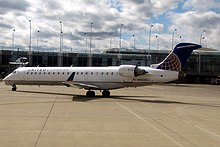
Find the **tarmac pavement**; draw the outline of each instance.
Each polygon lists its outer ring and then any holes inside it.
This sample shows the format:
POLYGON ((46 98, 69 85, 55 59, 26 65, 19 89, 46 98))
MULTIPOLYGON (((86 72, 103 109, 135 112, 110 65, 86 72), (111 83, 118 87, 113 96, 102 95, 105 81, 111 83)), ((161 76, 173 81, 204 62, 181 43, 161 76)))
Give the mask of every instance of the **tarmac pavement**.
POLYGON ((125 147, 144 147, 149 146, 158 147, 183 146, 192 147, 205 147, 209 146, 216 147, 220 145, 220 86, 206 85, 171 84, 163 85, 157 85, 135 88, 127 88, 111 91, 111 97, 107 98, 103 98, 100 92, 96 91, 96 97, 91 98, 85 97, 85 90, 58 86, 18 86, 17 92, 11 91, 11 87, 0 82, 0 147, 7 147, 66 147, 113 147, 125 147))

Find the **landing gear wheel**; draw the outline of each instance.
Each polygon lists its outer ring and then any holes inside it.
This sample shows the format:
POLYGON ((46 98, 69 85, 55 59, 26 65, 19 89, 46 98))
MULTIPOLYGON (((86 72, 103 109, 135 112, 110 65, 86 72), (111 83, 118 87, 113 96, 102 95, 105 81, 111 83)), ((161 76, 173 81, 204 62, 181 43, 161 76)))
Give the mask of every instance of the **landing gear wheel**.
POLYGON ((87 97, 95 97, 95 92, 93 91, 87 91, 86 94, 87 97))
POLYGON ((12 91, 16 91, 17 88, 16 85, 12 85, 12 91))
POLYGON ((105 89, 102 93, 102 96, 105 97, 109 97, 110 95, 110 91, 106 90, 105 89))

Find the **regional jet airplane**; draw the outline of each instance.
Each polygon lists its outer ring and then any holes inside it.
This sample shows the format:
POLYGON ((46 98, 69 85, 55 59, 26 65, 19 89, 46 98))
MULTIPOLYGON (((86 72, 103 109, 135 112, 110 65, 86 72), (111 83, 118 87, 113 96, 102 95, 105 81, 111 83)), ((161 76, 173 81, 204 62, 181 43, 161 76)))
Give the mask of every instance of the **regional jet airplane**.
POLYGON ((64 85, 68 87, 77 87, 87 89, 86 96, 91 97, 95 96, 95 92, 92 90, 101 90, 104 97, 110 96, 109 90, 127 87, 135 87, 148 85, 156 83, 156 84, 168 82, 173 81, 178 79, 178 75, 179 73, 186 63, 193 50, 201 48, 201 46, 196 44, 188 43, 179 43, 173 50, 161 63, 152 65, 149 67, 145 66, 125 65, 105 67, 21 67, 15 70, 3 79, 6 85, 11 85, 14 92, 17 88, 16 85, 64 85))

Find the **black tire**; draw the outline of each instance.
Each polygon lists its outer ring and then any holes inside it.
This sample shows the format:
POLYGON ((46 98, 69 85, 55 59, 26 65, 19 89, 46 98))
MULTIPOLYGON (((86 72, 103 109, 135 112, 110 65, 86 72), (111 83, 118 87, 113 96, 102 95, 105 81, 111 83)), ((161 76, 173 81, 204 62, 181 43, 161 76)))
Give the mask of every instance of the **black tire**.
POLYGON ((95 92, 93 91, 87 91, 86 94, 87 97, 95 97, 95 92))
POLYGON ((105 90, 102 92, 102 96, 105 97, 109 97, 110 95, 110 91, 109 90, 105 90))
POLYGON ((16 91, 17 88, 16 85, 12 85, 12 91, 16 91))
POLYGON ((91 91, 91 97, 95 97, 95 92, 93 91, 91 91))

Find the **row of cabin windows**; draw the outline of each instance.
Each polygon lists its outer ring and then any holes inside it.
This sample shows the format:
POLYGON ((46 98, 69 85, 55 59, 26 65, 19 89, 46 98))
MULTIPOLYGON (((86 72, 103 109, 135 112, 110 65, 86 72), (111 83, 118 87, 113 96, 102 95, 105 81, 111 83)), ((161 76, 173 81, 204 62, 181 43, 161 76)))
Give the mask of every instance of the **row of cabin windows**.
MULTIPOLYGON (((91 73, 87 72, 83 73, 85 72, 78 72, 75 74, 80 75, 80 74, 83 75, 83 74, 88 75, 88 74, 92 75, 96 74, 97 76, 99 73, 100 72, 93 73, 95 72, 89 72, 91 73)), ((110 72, 104 72, 106 73, 102 72, 99 74, 104 75, 104 74, 107 75, 114 75, 114 73, 112 72, 108 73, 110 72)))
POLYGON ((26 71, 31 72, 37 72, 35 71, 40 72, 38 71, 42 72, 40 71, 46 72, 50 71, 51 72, 57 71, 64 72, 69 70, 67 69, 29 69, 26 71))
MULTIPOLYGON (((48 74, 48 75, 53 74, 54 75, 55 74, 59 74, 57 75, 62 74, 63 75, 66 73, 64 72, 60 73, 60 72, 55 73, 57 72, 27 72, 27 76, 29 74, 33 75, 34 73, 36 75, 37 74, 41 75, 39 74, 45 74, 43 75, 48 74)), ((100 74, 102 75, 106 74, 104 75, 114 75, 114 73, 112 72, 108 73, 110 72, 104 72, 106 73, 102 72, 100 74)), ((75 74, 80 75, 84 75, 82 74, 88 75, 89 73, 89 72, 84 72, 86 73, 82 72, 78 72, 75 74)), ((65 74, 69 75, 71 73, 68 72, 65 74)), ((98 75, 99 73, 100 72, 97 72, 94 74, 98 75)), ((94 73, 92 72, 90 72, 90 74, 93 75, 94 73)))
MULTIPOLYGON (((54 72, 30 72, 31 75, 33 74, 37 75, 35 74, 40 74, 38 75, 43 74, 45 75, 46 74, 50 75, 48 74, 53 74, 53 75, 57 73, 54 72)), ((58 76, 60 74, 64 75, 65 73, 65 72, 59 73, 61 72, 57 72, 58 76)), ((65 74, 69 75, 69 72, 68 72, 65 74)), ((29 73, 29 72, 27 72, 27 76, 29 73)))

